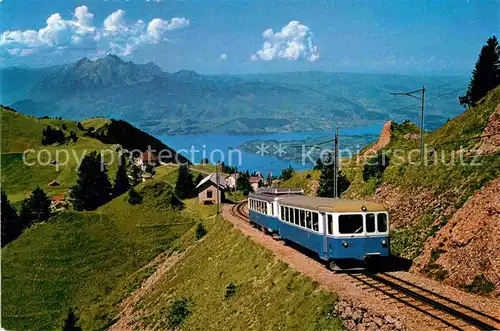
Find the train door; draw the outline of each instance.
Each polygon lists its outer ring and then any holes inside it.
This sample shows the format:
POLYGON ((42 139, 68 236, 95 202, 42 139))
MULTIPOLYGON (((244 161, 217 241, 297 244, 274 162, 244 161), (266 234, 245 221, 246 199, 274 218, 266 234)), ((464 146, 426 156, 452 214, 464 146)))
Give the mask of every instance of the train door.
POLYGON ((328 260, 328 250, 327 231, 327 214, 323 213, 320 213, 321 221, 322 225, 323 243, 323 254, 322 258, 326 260, 328 260))

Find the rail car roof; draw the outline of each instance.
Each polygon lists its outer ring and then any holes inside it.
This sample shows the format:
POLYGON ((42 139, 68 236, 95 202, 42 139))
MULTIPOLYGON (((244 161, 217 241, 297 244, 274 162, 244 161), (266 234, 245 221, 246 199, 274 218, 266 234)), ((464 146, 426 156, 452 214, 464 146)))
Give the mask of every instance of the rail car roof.
POLYGON ((294 188, 279 187, 275 188, 259 188, 256 193, 264 194, 277 195, 299 194, 303 194, 305 190, 298 188, 294 188))
POLYGON ((281 199, 288 196, 293 196, 295 195, 285 194, 276 195, 266 194, 262 194, 259 192, 255 193, 251 193, 249 194, 249 198, 251 198, 269 202, 272 202, 276 200, 274 199, 281 199))
POLYGON ((387 211, 387 208, 381 204, 362 200, 353 200, 337 198, 331 198, 315 197, 292 195, 279 200, 279 204, 292 206, 307 209, 316 210, 324 212, 364 212, 362 211, 374 212, 387 211))

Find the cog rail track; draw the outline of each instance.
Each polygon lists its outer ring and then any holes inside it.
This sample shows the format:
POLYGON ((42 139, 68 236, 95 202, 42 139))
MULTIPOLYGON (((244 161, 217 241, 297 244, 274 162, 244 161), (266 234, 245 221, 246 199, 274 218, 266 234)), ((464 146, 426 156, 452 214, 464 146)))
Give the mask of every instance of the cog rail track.
MULTIPOLYGON (((390 274, 386 273, 377 274, 365 272, 356 274, 352 273, 346 273, 349 277, 367 287, 376 290, 393 299, 426 315, 435 320, 440 322, 450 328, 457 330, 500 330, 500 320, 495 317, 491 316, 434 292, 390 274)), ((248 216, 243 209, 247 202, 246 200, 232 205, 230 212, 233 216, 243 221, 248 222, 248 216)))
POLYGON ((494 317, 467 306, 417 285, 386 273, 376 274, 364 273, 362 274, 347 274, 352 278, 370 288, 377 290, 385 295, 418 311, 438 321, 455 330, 498 330, 500 327, 500 320, 494 317))

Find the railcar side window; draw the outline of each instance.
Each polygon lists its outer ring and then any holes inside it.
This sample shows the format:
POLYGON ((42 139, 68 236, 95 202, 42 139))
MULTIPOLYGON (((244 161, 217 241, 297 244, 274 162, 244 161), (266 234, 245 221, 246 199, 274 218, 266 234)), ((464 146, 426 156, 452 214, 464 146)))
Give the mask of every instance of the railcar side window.
POLYGON ((314 231, 318 231, 319 230, 319 226, 318 213, 313 213, 312 216, 312 227, 314 231))
POLYGON ((305 221, 305 211, 303 210, 298 211, 300 212, 300 219, 302 223, 304 219, 305 221))
POLYGON ((367 233, 371 233, 375 232, 375 215, 373 214, 366 214, 366 231, 367 233))
POLYGON ((363 231, 363 216, 360 214, 350 214, 344 215, 346 214, 342 215, 339 215, 338 221, 339 225, 339 232, 342 234, 349 234, 362 233, 363 231))
POLYGON ((296 224, 301 226, 305 226, 305 224, 304 219, 300 217, 300 214, 298 209, 295 209, 296 224))
POLYGON ((285 220, 284 208, 282 205, 280 208, 280 216, 281 220, 285 220))
POLYGON ((327 220, 328 234, 333 234, 333 216, 329 214, 327 216, 327 220))
POLYGON ((377 222, 378 232, 386 232, 387 230, 387 215, 384 213, 379 213, 377 216, 377 222))
POLYGON ((312 218, 311 213, 310 211, 306 211, 306 226, 308 229, 312 229, 312 223, 311 225, 312 218))

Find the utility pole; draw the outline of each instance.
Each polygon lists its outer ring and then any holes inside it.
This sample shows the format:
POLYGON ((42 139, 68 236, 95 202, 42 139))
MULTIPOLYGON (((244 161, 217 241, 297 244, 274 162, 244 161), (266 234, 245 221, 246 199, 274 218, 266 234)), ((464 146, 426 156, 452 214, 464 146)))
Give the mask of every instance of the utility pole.
POLYGON ((422 86, 422 88, 414 91, 409 92, 397 93, 390 93, 391 95, 395 95, 397 96, 402 95, 411 97, 416 99, 421 100, 421 106, 420 125, 420 160, 423 164, 424 157, 423 156, 423 149, 424 145, 423 145, 424 123, 424 118, 425 96, 425 86, 422 86), (414 94, 418 92, 421 92, 421 97, 413 95, 414 94))
POLYGON ((216 196, 216 215, 218 216, 220 213, 220 199, 220 195, 219 170, 218 171, 219 165, 219 161, 217 161, 216 166, 216 185, 217 189, 216 196))
POLYGON ((338 127, 336 127, 335 137, 334 164, 334 198, 338 197, 338 171, 339 169, 338 164, 339 154, 338 156, 339 138, 339 132, 338 127))

